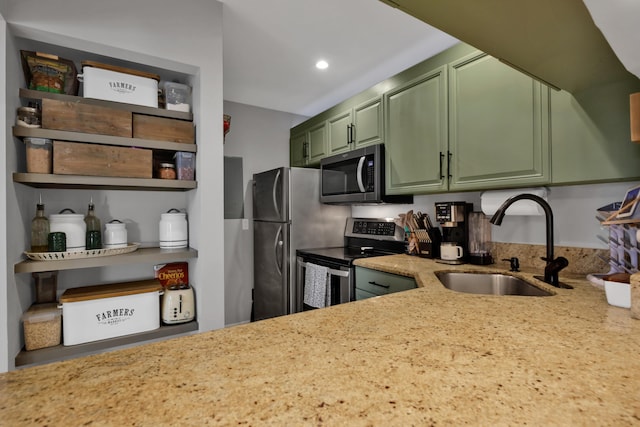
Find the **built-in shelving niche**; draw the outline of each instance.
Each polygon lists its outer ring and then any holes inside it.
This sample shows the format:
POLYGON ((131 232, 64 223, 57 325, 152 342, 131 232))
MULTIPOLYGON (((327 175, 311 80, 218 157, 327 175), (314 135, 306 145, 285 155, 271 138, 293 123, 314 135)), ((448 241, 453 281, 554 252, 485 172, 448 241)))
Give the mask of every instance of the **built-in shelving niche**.
MULTIPOLYGON (((23 193, 22 186, 40 189, 80 189, 182 192, 197 189, 197 181, 191 181, 56 175, 50 174, 33 174, 20 172, 20 164, 8 167, 14 169, 13 177, 19 199, 23 193)), ((195 320, 187 323, 175 325, 162 325, 156 330, 71 346, 60 345, 31 351, 21 350, 15 358, 15 367, 19 368, 69 359, 135 345, 141 343, 189 334, 199 331, 199 323, 195 320)), ((72 270, 97 267, 112 267, 120 265, 147 264, 182 261, 197 258, 197 251, 191 248, 174 250, 143 247, 132 253, 106 257, 53 261, 40 261, 24 260, 14 264, 14 273, 18 274, 57 270, 72 270)), ((176 71, 140 64, 145 62, 143 55, 137 55, 135 61, 115 58, 35 40, 30 40, 17 36, 14 54, 18 58, 20 49, 56 54, 75 62, 77 66, 84 60, 107 63, 159 74, 163 80, 180 82, 193 85, 193 77, 198 71, 182 64, 172 64, 176 71)), ((197 152, 197 145, 129 138, 125 138, 41 129, 31 129, 14 127, 13 132, 16 142, 25 137, 39 137, 61 140, 121 146, 134 146, 159 150, 197 152)), ((82 84, 78 96, 46 93, 24 89, 25 83, 21 77, 15 93, 20 105, 27 105, 30 101, 48 98, 68 102, 82 102, 113 107, 139 113, 184 120, 193 120, 193 114, 99 100, 82 98, 82 84)), ((26 225, 31 218, 22 218, 26 225)), ((149 58, 149 63, 155 63, 155 58, 149 58)))

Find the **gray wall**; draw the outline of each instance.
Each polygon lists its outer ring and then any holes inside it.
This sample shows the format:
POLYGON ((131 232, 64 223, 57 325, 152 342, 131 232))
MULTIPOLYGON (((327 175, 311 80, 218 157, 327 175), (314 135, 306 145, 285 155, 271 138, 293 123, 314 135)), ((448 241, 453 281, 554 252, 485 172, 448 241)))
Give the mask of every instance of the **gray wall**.
POLYGON ((251 306, 251 290, 253 286, 253 237, 252 210, 252 177, 254 173, 289 165, 289 129, 306 118, 291 114, 232 102, 224 101, 224 113, 231 115, 231 129, 226 137, 224 145, 224 156, 243 158, 244 219, 224 219, 225 235, 225 325, 230 325, 248 322, 250 318, 251 306))

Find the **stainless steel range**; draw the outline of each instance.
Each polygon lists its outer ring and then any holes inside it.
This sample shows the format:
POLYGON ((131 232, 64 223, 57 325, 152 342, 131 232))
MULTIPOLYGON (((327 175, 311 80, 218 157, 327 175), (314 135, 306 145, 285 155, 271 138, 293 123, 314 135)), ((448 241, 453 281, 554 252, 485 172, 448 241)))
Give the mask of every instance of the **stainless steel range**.
MULTIPOLYGON (((343 303, 355 300, 355 278, 353 261, 360 258, 404 253, 406 249, 405 236, 404 230, 389 218, 355 218, 349 217, 346 222, 344 237, 344 246, 340 247, 315 248, 311 249, 300 249, 296 250, 297 258, 296 288, 298 296, 304 295, 305 275, 306 268, 309 263, 329 268, 327 286, 331 287, 331 305, 343 303)), ((312 308, 303 303, 302 296, 298 302, 298 311, 312 308)))

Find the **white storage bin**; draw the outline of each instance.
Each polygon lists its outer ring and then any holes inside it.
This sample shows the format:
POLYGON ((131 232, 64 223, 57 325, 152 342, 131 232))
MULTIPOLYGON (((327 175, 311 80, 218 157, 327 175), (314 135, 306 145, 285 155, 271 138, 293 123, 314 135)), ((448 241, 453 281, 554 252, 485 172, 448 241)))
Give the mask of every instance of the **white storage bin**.
POLYGON ((155 279, 149 280, 74 288, 66 290, 60 298, 63 320, 63 345, 68 346, 157 329, 160 325, 160 295, 163 289, 159 281, 155 279))
POLYGON ((611 305, 624 308, 630 308, 631 304, 630 288, 630 284, 626 283, 621 283, 604 280, 607 302, 611 305))
MULTIPOLYGON (((111 70, 118 67, 110 67, 94 63, 87 65, 83 61, 83 74, 78 75, 78 79, 83 83, 83 96, 86 98, 91 98, 126 103, 158 108, 158 79, 141 76, 149 73, 139 73, 140 75, 133 74, 111 70), (100 68, 101 66, 113 69, 100 68)), ((129 71, 136 73, 134 69, 129 71)))

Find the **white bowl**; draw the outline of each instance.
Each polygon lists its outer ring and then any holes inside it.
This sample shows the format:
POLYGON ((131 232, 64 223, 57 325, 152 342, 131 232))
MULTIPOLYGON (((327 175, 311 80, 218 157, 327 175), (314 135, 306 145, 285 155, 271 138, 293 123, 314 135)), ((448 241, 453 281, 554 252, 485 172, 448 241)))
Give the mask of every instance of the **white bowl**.
POLYGON ((630 308, 631 304, 630 288, 630 284, 615 282, 608 281, 604 281, 607 302, 611 305, 624 308, 630 308))

